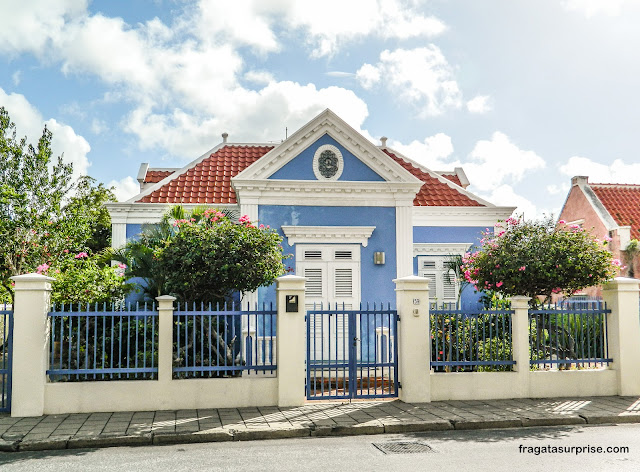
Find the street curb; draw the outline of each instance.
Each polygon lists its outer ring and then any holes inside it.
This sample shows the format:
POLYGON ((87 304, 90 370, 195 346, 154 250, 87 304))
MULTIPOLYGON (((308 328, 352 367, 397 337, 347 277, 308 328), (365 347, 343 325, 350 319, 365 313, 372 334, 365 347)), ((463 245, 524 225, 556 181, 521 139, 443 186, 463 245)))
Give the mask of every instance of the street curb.
POLYGON ((206 432, 188 433, 154 433, 152 440, 153 445, 187 444, 192 443, 217 442, 231 441, 235 438, 232 433, 227 431, 204 431, 206 432))
POLYGON ((466 420, 411 422, 392 424, 337 425, 312 427, 296 427, 281 429, 231 430, 188 433, 169 432, 165 433, 148 433, 141 435, 125 435, 103 436, 88 438, 77 438, 30 440, 25 441, 0 439, 0 452, 38 451, 89 448, 123 447, 217 442, 265 440, 307 437, 319 437, 394 434, 454 430, 467 430, 498 429, 524 427, 557 426, 593 424, 640 423, 640 415, 628 415, 624 416, 610 415, 589 416, 585 415, 569 415, 556 417, 466 420))
POLYGON ((384 424, 384 433, 404 433, 423 432, 434 431, 453 430, 455 426, 449 421, 444 420, 440 421, 414 422, 388 424, 384 424))
POLYGON ((534 418, 523 418, 522 423, 523 427, 549 426, 572 425, 587 424, 586 420, 582 417, 578 415, 571 415, 567 416, 534 418))
POLYGON ((519 418, 520 419, 502 419, 486 420, 482 419, 478 420, 453 420, 452 422, 454 429, 459 430, 497 429, 508 428, 523 427, 523 420, 519 418))
POLYGON ((152 438, 151 434, 145 434, 141 435, 127 435, 101 436, 90 438, 83 438, 69 439, 67 449, 93 448, 120 447, 143 446, 152 445, 152 438))
POLYGON ((626 415, 622 416, 616 415, 596 415, 592 416, 588 415, 580 415, 585 419, 588 424, 605 424, 628 423, 640 423, 640 415, 626 415))
POLYGON ((261 429, 237 430, 233 431, 233 441, 239 441, 263 440, 270 439, 282 439, 304 437, 309 437, 311 434, 311 429, 306 427, 299 428, 291 428, 275 430, 261 429))

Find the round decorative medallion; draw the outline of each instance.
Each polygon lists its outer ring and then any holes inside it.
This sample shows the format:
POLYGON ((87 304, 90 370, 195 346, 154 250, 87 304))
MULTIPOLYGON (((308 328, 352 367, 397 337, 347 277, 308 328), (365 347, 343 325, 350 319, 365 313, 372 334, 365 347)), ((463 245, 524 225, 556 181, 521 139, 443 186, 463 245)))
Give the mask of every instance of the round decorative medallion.
POLYGON ((313 161, 313 170, 315 175, 318 180, 337 180, 341 175, 343 171, 343 158, 339 149, 332 145, 322 145, 316 150, 313 161))

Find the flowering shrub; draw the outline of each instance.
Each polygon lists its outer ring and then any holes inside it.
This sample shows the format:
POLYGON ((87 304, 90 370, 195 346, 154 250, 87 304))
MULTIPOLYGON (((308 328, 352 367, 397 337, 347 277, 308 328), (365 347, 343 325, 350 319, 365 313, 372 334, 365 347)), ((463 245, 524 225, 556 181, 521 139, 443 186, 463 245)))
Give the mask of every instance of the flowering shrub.
POLYGON ((206 302, 227 301, 235 291, 247 292, 272 283, 276 278, 284 273, 282 240, 278 233, 267 226, 254 224, 246 214, 235 221, 226 213, 210 208, 199 208, 188 214, 181 207, 175 206, 167 213, 160 224, 144 228, 139 240, 129 242, 122 255, 128 262, 127 276, 143 278, 146 292, 153 297, 162 294, 172 294, 184 301, 195 302, 202 301, 206 302))
POLYGON ((619 260, 613 260, 610 252, 606 249, 607 241, 600 241, 575 224, 568 226, 561 220, 557 226, 551 218, 535 222, 526 222, 510 217, 503 225, 497 225, 495 232, 488 229, 483 233, 482 244, 478 251, 465 255, 462 268, 466 280, 473 284, 477 291, 498 292, 506 296, 523 295, 532 297, 533 303, 537 303, 537 296, 542 295, 548 301, 554 292, 570 295, 586 287, 600 284, 612 278, 617 272, 621 264, 619 260))
POLYGON ((125 282, 124 275, 124 267, 113 267, 101 264, 97 256, 90 256, 85 251, 59 260, 54 266, 43 264, 38 267, 38 272, 56 279, 52 284, 52 302, 57 304, 96 303, 111 302, 121 300, 133 287, 125 282))

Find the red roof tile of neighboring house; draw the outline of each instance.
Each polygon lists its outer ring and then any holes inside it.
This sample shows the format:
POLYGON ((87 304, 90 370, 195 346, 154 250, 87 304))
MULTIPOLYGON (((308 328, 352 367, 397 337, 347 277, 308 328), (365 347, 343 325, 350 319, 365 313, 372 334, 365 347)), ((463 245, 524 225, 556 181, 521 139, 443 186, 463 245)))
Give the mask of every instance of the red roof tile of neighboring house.
MULTIPOLYGON (((401 158, 397 156, 387 149, 382 150, 391 157, 414 176, 425 182, 416 196, 413 202, 414 206, 485 206, 461 192, 453 188, 401 158)), ((459 184, 458 176, 448 175, 442 176, 447 178, 454 183, 459 184)))
POLYGON ((231 179, 272 149, 272 146, 226 145, 193 167, 156 190, 142 198, 137 202, 154 203, 198 203, 233 204, 237 203, 235 192, 231 186, 231 179))
POLYGON ((458 176, 453 174, 450 174, 442 173, 438 175, 440 175, 445 178, 449 180, 459 186, 463 186, 462 185, 458 176))
POLYGON ((143 183, 155 183, 159 182, 173 173, 175 171, 155 170, 148 170, 145 175, 143 183))
POLYGON ((593 184, 589 183, 589 186, 600 200, 616 223, 621 226, 631 226, 631 239, 640 239, 640 185, 606 184, 593 184))

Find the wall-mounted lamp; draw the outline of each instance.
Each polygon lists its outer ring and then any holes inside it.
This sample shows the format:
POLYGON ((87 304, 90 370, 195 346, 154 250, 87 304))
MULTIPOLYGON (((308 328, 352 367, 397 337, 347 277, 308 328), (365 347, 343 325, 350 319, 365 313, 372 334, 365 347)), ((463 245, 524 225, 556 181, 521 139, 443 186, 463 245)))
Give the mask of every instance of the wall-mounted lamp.
POLYGON ((385 263, 385 253, 383 252, 374 252, 374 264, 377 265, 384 265, 385 263))

